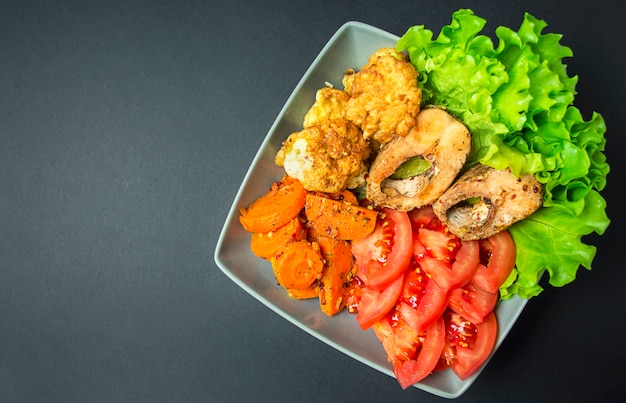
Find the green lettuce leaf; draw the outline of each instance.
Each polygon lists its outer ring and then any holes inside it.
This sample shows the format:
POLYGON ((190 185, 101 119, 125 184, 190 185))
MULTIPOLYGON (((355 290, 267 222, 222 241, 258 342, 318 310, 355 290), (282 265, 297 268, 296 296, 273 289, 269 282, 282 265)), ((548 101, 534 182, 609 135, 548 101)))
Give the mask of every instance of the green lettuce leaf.
POLYGON ((553 208, 542 208, 526 219, 511 226, 509 231, 514 240, 517 252, 516 267, 509 280, 500 290, 502 300, 517 295, 528 298, 539 294, 542 289, 538 284, 542 274, 547 271, 549 275, 549 284, 556 287, 561 287, 573 281, 580 266, 590 270, 596 251, 596 247, 581 242, 581 236, 595 233, 604 234, 609 222, 606 212, 606 200, 596 191, 590 191, 585 198, 585 208, 580 214, 574 215, 569 210, 557 207, 553 208))
POLYGON ((529 299, 542 291, 538 283, 541 273, 548 272, 550 285, 561 286, 573 281, 580 266, 590 269, 596 249, 581 240, 591 232, 603 233, 610 221, 605 212, 607 204, 599 193, 606 185, 606 178, 610 170, 604 154, 606 126, 601 115, 594 111, 590 120, 585 121, 577 108, 573 105, 578 77, 569 77, 563 59, 573 56, 571 49, 561 44, 562 35, 542 32, 548 24, 526 13, 518 31, 499 26, 494 32, 499 44, 495 47, 491 38, 481 33, 487 22, 467 8, 453 12, 451 23, 443 27, 437 37, 422 25, 410 27, 397 43, 397 50, 406 51, 419 74, 418 81, 423 94, 423 103, 442 106, 467 125, 472 133, 472 150, 466 166, 481 163, 499 169, 510 169, 515 175, 532 174, 544 185, 543 207, 530 217, 509 228, 518 250, 516 268, 501 290, 501 297, 506 299, 516 295, 529 299))

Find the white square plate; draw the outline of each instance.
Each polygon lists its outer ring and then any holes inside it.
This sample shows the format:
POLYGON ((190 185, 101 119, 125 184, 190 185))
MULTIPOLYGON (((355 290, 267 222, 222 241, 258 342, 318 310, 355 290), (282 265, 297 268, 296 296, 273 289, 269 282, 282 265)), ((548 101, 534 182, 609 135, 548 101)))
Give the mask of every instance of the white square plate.
MULTIPOLYGON (((267 134, 240 187, 220 235, 215 252, 215 261, 222 271, 238 285, 268 307, 292 323, 336 349, 385 374, 395 377, 382 345, 371 330, 363 332, 358 325, 355 317, 345 310, 331 318, 322 313, 317 300, 296 300, 289 298, 284 290, 276 284, 270 264, 252 254, 250 250, 250 234, 244 231, 238 220, 240 208, 245 207, 268 190, 271 183, 281 178, 285 171, 274 164, 274 157, 284 140, 293 132, 301 130, 303 117, 314 101, 316 91, 328 82, 339 88, 344 71, 348 68, 360 69, 366 63, 369 56, 381 47, 395 47, 398 37, 382 30, 359 22, 347 22, 336 32, 310 66, 290 96, 267 134)), ((462 382, 450 369, 430 376, 414 386, 444 398, 455 398, 465 392, 481 371, 462 382)), ((527 301, 517 297, 502 303, 496 308, 499 330, 495 351, 519 316, 527 301)))

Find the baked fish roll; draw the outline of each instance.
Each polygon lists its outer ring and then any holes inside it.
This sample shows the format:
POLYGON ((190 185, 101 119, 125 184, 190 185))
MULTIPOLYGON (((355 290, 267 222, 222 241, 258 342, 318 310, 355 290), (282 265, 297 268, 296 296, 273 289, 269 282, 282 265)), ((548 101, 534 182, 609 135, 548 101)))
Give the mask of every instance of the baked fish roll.
POLYGON ((448 226, 449 230, 463 240, 473 240, 486 238, 503 230, 533 213, 542 205, 543 193, 543 188, 533 175, 528 174, 517 177, 508 169, 504 170, 498 170, 482 164, 477 164, 460 176, 456 182, 433 203, 433 210, 437 217, 448 226))
POLYGON ((390 207, 397 210, 406 211, 433 203, 452 183, 465 163, 471 147, 470 133, 466 126, 443 109, 434 107, 421 110, 416 117, 416 124, 406 136, 395 138, 383 146, 371 165, 367 180, 366 197, 377 205, 390 207))

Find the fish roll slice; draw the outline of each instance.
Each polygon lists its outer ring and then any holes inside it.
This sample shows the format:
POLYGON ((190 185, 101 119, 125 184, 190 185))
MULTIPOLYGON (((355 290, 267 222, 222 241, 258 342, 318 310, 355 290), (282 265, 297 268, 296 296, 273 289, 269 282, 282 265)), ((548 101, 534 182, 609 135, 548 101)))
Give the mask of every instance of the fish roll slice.
POLYGON ((543 191, 541 184, 530 174, 517 177, 508 169, 500 170, 481 164, 476 164, 459 177, 457 181, 433 203, 433 210, 437 217, 448 226, 449 230, 463 240, 473 240, 486 238, 503 230, 533 213, 542 205, 543 191))
POLYGON ((383 146, 371 166, 367 180, 366 193, 367 198, 377 205, 390 207, 397 210, 406 211, 433 203, 452 183, 465 163, 471 147, 470 133, 466 126, 443 109, 431 106, 420 111, 416 118, 417 123, 406 136, 395 138, 383 146), (397 176, 399 168, 409 162, 423 166, 419 171, 397 176))

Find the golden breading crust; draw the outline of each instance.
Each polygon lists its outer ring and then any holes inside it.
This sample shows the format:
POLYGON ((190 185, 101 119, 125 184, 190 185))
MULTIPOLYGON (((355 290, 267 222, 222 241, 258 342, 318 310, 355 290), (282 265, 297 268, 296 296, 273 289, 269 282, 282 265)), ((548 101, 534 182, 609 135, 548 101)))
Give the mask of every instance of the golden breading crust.
POLYGON ((367 63, 359 72, 347 71, 342 81, 346 92, 350 94, 350 98, 347 102, 344 117, 360 127, 366 140, 372 139, 381 144, 385 144, 397 136, 405 136, 416 123, 415 118, 419 111, 422 97, 421 91, 417 84, 418 73, 409 60, 407 55, 392 48, 383 48, 371 55, 367 63))
POLYGON ((354 177, 359 176, 366 167, 363 162, 369 155, 370 151, 367 143, 363 138, 361 130, 354 124, 343 119, 332 119, 291 134, 283 144, 275 158, 276 165, 284 167, 286 173, 290 176, 298 179, 307 190, 331 193, 339 192, 346 188, 354 177))
POLYGON ((323 123, 324 121, 343 118, 344 114, 345 106, 350 96, 348 93, 342 90, 327 86, 320 89, 316 92, 315 102, 306 114, 303 121, 303 127, 305 128, 323 123))

